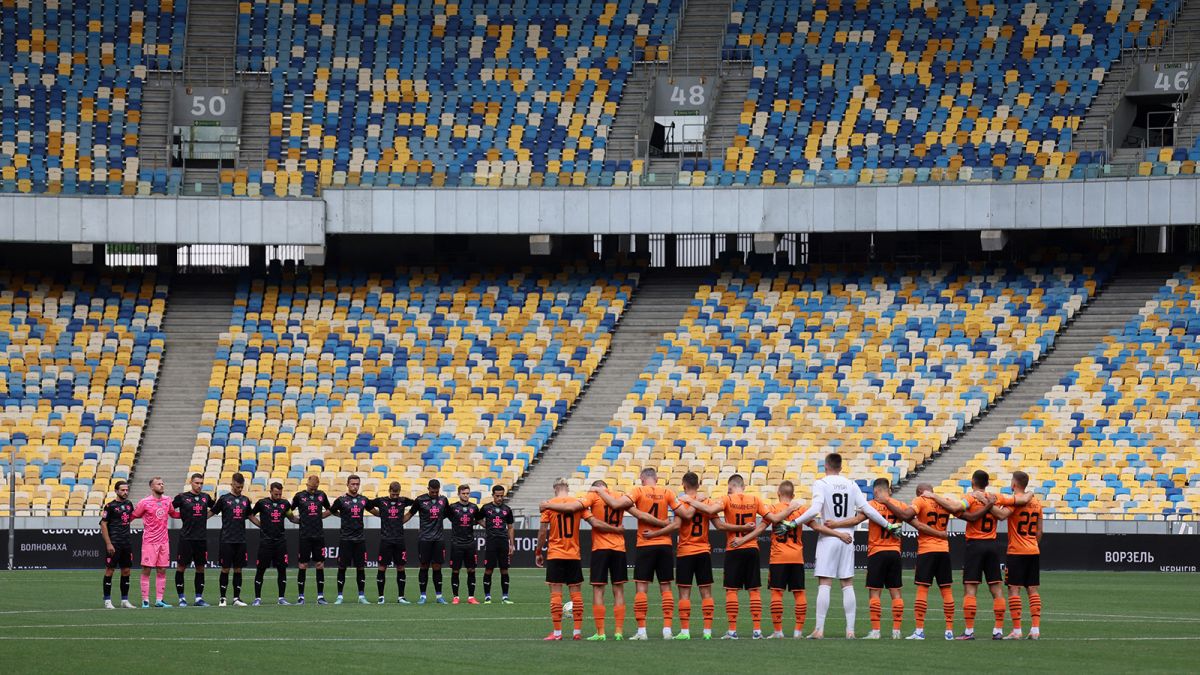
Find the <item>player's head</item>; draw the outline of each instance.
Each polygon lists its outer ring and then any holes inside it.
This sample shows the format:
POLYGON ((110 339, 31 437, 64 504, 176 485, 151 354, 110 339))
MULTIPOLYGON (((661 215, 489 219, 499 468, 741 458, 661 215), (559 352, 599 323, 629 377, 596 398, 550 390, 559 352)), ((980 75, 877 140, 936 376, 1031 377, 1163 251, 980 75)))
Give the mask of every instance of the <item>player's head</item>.
POLYGON ((150 479, 148 483, 152 493, 156 496, 162 496, 165 491, 165 485, 163 479, 157 476, 150 479))
POLYGON ((891 492, 890 481, 886 478, 878 478, 873 483, 874 499, 880 499, 891 496, 891 492))
POLYGON ((441 484, 438 479, 430 479, 427 484, 427 494, 431 497, 435 498, 439 496, 441 484))
POLYGON ((400 496, 401 488, 401 483, 394 481, 389 484, 389 495, 392 499, 396 499, 400 496))
POLYGON ((648 467, 641 470, 640 477, 642 484, 648 486, 656 484, 657 480, 657 471, 653 468, 648 467))
POLYGON ((1011 486, 1014 491, 1025 491, 1028 486, 1029 478, 1028 474, 1026 472, 1017 470, 1013 472, 1011 480, 1011 486))
POLYGON ((825 472, 828 474, 835 475, 839 474, 842 468, 842 456, 838 453, 828 453, 825 458, 825 472))
POLYGON ((931 484, 927 482, 922 482, 916 485, 916 493, 918 496, 923 495, 926 491, 932 492, 933 489, 931 484))
POLYGON ((682 485, 685 490, 693 492, 699 489, 699 478, 697 474, 689 471, 684 474, 682 478, 682 485))
POLYGON ((361 484, 361 480, 359 476, 355 474, 351 474, 347 479, 347 488, 350 495, 354 496, 358 494, 361 484))
POLYGON ((977 489, 982 490, 987 488, 990 480, 989 475, 985 470, 975 470, 972 474, 972 485, 977 489))
POLYGON ((123 500, 127 498, 129 493, 129 485, 127 481, 119 480, 115 483, 114 490, 117 498, 123 500))
POLYGON ((591 485, 593 487, 608 489, 607 483, 603 480, 598 479, 594 481, 591 485))
POLYGON ((506 491, 503 485, 495 485, 492 489, 492 495, 494 504, 501 505, 504 500, 506 491))
POLYGON ((272 482, 269 487, 271 499, 278 500, 282 498, 283 488, 282 483, 278 482, 272 482))
POLYGON ((728 489, 730 493, 735 494, 744 491, 745 485, 744 478, 739 474, 733 474, 728 480, 728 489))
POLYGON ((794 497, 795 492, 793 483, 789 480, 784 480, 779 484, 777 493, 781 501, 791 501, 794 497))
POLYGON ((193 493, 201 493, 203 486, 203 475, 200 473, 193 473, 190 477, 189 482, 190 488, 193 493))
POLYGON ((555 479, 553 486, 555 496, 563 496, 569 493, 569 483, 565 477, 560 477, 555 479))
POLYGON ((470 501, 470 486, 466 484, 460 484, 457 488, 457 494, 460 501, 464 503, 470 501))
POLYGON ((239 472, 231 476, 231 492, 236 496, 241 495, 245 484, 245 477, 239 472))
POLYGON ((320 477, 316 474, 310 474, 306 480, 306 489, 311 493, 315 493, 320 485, 320 477))

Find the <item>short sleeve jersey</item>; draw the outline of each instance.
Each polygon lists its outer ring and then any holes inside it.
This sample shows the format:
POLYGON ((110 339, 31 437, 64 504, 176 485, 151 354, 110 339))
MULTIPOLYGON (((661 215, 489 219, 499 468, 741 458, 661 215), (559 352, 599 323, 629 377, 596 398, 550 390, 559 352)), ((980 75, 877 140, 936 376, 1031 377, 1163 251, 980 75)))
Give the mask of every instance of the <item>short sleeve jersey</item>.
MULTIPOLYGON (((989 508, 977 521, 968 521, 965 528, 965 538, 969 540, 996 540, 997 520, 989 508)), ((984 504, 969 493, 962 500, 966 511, 973 511, 984 504)))
POLYGON ((177 495, 172 502, 173 507, 179 512, 182 525, 180 535, 181 539, 192 541, 206 540, 207 534, 207 520, 215 502, 208 494, 202 492, 198 494, 188 491, 177 495))
POLYGON ((324 534, 323 514, 326 509, 330 509, 331 505, 325 491, 319 490, 312 493, 306 490, 302 490, 295 495, 292 502, 293 507, 299 520, 301 538, 323 538, 324 534))
POLYGON ((406 509, 414 503, 412 499, 402 496, 394 499, 389 496, 383 496, 370 501, 367 507, 376 509, 381 522, 380 537, 382 541, 393 542, 402 542, 404 538, 404 519, 406 509))
POLYGON ((285 537, 285 524, 288 512, 292 509, 291 503, 283 499, 276 500, 269 498, 262 498, 253 507, 252 514, 258 516, 260 525, 261 540, 276 543, 283 541, 285 537))
POLYGON ((362 495, 351 495, 347 494, 339 497, 332 503, 331 513, 340 517, 340 530, 339 535, 341 540, 350 542, 365 541, 364 520, 368 499, 362 495))
POLYGON ((217 499, 212 509, 213 513, 221 515, 222 523, 220 541, 226 543, 242 544, 246 542, 245 523, 250 514, 251 506, 249 499, 243 495, 236 496, 228 492, 217 499))
MULTIPOLYGON (((562 513, 548 510, 541 513, 540 522, 548 524, 548 542, 547 559, 554 560, 581 560, 579 537, 579 526, 583 516, 582 510, 571 513, 562 513)), ((573 497, 555 497, 550 500, 551 503, 564 503, 579 502, 573 497)))
MULTIPOLYGON (((796 527, 789 530, 783 535, 772 534, 769 562, 771 564, 804 564, 803 542, 801 536, 801 527, 796 527)), ((787 511, 790 507, 790 502, 779 502, 771 507, 769 513, 778 514, 787 511)), ((804 509, 797 509, 802 513, 804 509)))
POLYGON ((451 504, 450 508, 451 518, 451 539, 452 545, 460 547, 473 547, 476 543, 474 529, 474 525, 477 518, 478 506, 471 502, 464 503, 460 501, 451 504))
MULTIPOLYGON (((725 522, 736 525, 755 525, 757 517, 765 515, 770 512, 767 506, 758 496, 740 493, 725 495, 721 501, 725 522)), ((729 550, 758 549, 757 539, 751 539, 740 546, 727 548, 729 550)))
POLYGON ((110 541, 116 547, 131 547, 130 524, 133 518, 134 504, 128 500, 113 500, 103 507, 101 521, 107 524, 110 541))
POLYGON ((480 508, 476 518, 483 524, 486 538, 490 540, 508 540, 508 529, 514 522, 514 516, 511 508, 506 504, 489 503, 480 508))
MULTIPOLYGON (((645 513, 661 520, 669 520, 669 511, 677 504, 675 495, 671 490, 658 486, 637 486, 628 494, 636 508, 645 513)), ((638 527, 636 542, 636 547, 663 545, 669 547, 672 543, 670 535, 666 535, 647 540, 643 534, 644 527, 638 527)))
POLYGON ((451 517, 449 502, 445 496, 432 497, 427 494, 423 494, 416 498, 410 510, 419 516, 419 541, 442 541, 444 534, 444 520, 451 517))
MULTIPOLYGON (((709 528, 712 518, 698 509, 693 509, 694 513, 689 519, 675 514, 680 520, 680 527, 677 548, 677 556, 681 557, 700 554, 711 553, 711 544, 709 538, 709 528)), ((715 501, 707 498, 704 502, 708 506, 716 505, 715 501)))
POLYGON ((1001 495, 997 503, 1003 506, 1012 508, 1012 512, 1008 518, 1008 538, 1007 553, 1011 555, 1038 555, 1040 551, 1040 545, 1037 538, 1042 526, 1042 506, 1036 495, 1025 506, 1016 506, 1012 495, 1001 495))
MULTIPOLYGON (((584 515, 585 519, 594 517, 614 527, 621 528, 624 511, 610 508, 596 492, 589 492, 581 500, 586 508, 584 515)), ((601 550, 626 551, 625 537, 623 533, 617 533, 599 532, 593 528, 592 535, 592 551, 601 550)), ((616 499, 620 499, 623 495, 618 492, 610 492, 611 496, 616 499)))
MULTIPOLYGON (((951 515, 935 501, 925 497, 918 497, 911 503, 916 513, 915 517, 924 524, 935 530, 946 532, 951 515)), ((949 552, 949 544, 947 540, 925 534, 919 532, 918 539, 918 554, 938 552, 949 552)))
MULTIPOLYGON (((868 536, 868 556, 884 551, 890 551, 901 552, 901 542, 896 532, 888 532, 874 522, 869 521, 868 536)), ((900 521, 886 504, 873 499, 867 502, 873 507, 890 523, 896 524, 900 521)), ((893 497, 892 501, 901 506, 908 506, 893 497)))

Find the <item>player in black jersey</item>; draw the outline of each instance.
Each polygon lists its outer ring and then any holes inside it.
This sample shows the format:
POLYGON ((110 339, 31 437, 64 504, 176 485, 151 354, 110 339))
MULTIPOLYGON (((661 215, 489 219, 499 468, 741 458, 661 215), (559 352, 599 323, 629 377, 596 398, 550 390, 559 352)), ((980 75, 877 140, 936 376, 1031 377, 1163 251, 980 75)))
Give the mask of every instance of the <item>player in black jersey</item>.
POLYGON ((470 501, 470 487, 464 484, 457 487, 458 501, 451 505, 451 560, 452 570, 451 581, 453 597, 452 604, 460 604, 460 570, 465 566, 467 570, 468 593, 467 604, 479 604, 475 597, 477 553, 477 543, 473 529, 478 516, 479 508, 470 501))
POLYGON ((509 598, 509 566, 511 555, 515 552, 514 519, 512 509, 504 503, 505 495, 505 488, 499 484, 492 488, 493 502, 480 507, 476 517, 481 521, 485 531, 485 569, 483 583, 485 597, 484 604, 491 604, 492 573, 496 566, 500 568, 502 591, 502 603, 512 604, 509 598))
POLYGON ((427 494, 418 496, 405 520, 409 519, 415 514, 419 514, 419 523, 418 550, 420 566, 419 576, 420 594, 418 604, 425 604, 429 572, 432 565, 437 604, 447 604, 442 597, 442 576, 441 567, 444 561, 444 529, 443 520, 451 517, 449 500, 440 495, 440 481, 431 478, 428 483, 427 494))
POLYGON ((219 578, 219 606, 225 607, 231 568, 233 571, 233 606, 247 606, 240 598, 242 583, 242 571, 247 559, 245 525, 250 513, 251 507, 249 499, 242 494, 245 484, 244 476, 240 473, 235 473, 231 478, 231 492, 220 496, 212 508, 212 515, 221 515, 222 521, 219 543, 219 562, 221 570, 219 578))
POLYGON ((190 477, 190 490, 177 495, 172 502, 173 507, 179 512, 182 525, 180 532, 180 541, 175 578, 175 583, 180 607, 186 607, 184 574, 188 566, 192 565, 195 569, 194 584, 196 606, 203 607, 208 606, 203 597, 207 559, 207 521, 214 502, 211 496, 203 492, 203 474, 193 473, 190 477))
POLYGON ((368 505, 369 511, 381 520, 377 577, 378 603, 385 604, 386 573, 389 566, 394 565, 397 572, 398 604, 410 604, 404 596, 406 581, 406 550, 404 534, 404 524, 406 520, 406 509, 414 503, 412 499, 400 495, 401 486, 399 482, 392 482, 389 486, 388 496, 371 500, 368 505))
POLYGON ((310 561, 315 563, 319 606, 327 604, 324 598, 324 571, 325 547, 323 519, 330 515, 330 503, 326 494, 318 489, 320 481, 318 476, 314 474, 307 477, 305 489, 294 496, 292 505, 300 524, 298 562, 298 582, 299 592, 297 604, 304 604, 304 598, 307 568, 310 561))
POLYGON ((261 591, 265 572, 268 567, 274 567, 277 571, 278 605, 290 605, 285 598, 286 584, 287 556, 285 534, 285 521, 299 522, 292 512, 291 503, 282 498, 283 485, 277 481, 270 484, 270 497, 259 500, 253 508, 249 520, 260 529, 260 535, 255 578, 255 595, 254 606, 261 606, 261 591))
POLYGON ((364 519, 368 504, 368 499, 359 493, 361 481, 358 475, 350 475, 347 480, 348 493, 338 498, 332 503, 330 512, 340 517, 340 529, 336 605, 342 605, 347 566, 355 566, 359 604, 369 604, 365 597, 365 565, 366 559, 364 519))
POLYGON ((111 600, 112 577, 115 569, 119 567, 121 571, 120 588, 122 598, 121 608, 135 608, 128 600, 132 559, 132 550, 130 536, 130 524, 134 507, 133 503, 128 500, 129 487, 126 481, 120 480, 115 483, 116 498, 103 507, 100 523, 100 530, 106 546, 106 566, 103 585, 104 608, 114 609, 111 600))

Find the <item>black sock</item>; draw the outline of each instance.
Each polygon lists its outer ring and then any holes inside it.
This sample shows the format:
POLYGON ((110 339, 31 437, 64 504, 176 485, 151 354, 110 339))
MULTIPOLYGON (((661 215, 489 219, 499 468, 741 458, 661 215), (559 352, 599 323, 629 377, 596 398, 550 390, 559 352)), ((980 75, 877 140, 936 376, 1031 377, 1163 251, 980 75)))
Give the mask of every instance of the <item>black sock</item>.
POLYGON ((242 584, 242 570, 235 570, 233 573, 233 579, 234 599, 240 599, 242 584))
POLYGON ((459 595, 460 583, 460 570, 453 570, 451 574, 451 581, 452 595, 456 597, 459 595))
POLYGON ((316 571, 316 578, 318 593, 319 597, 323 596, 324 582, 324 569, 319 567, 316 571))
POLYGON ((377 572, 377 579, 376 577, 378 594, 382 598, 385 592, 386 576, 386 569, 380 568, 377 572))
POLYGON ((185 588, 184 568, 177 568, 175 575, 175 585, 178 597, 182 599, 184 598, 185 588))
POLYGON ((360 567, 356 569, 356 578, 358 594, 361 596, 365 595, 365 587, 366 573, 365 568, 360 567))
POLYGON ((229 572, 222 571, 219 575, 219 589, 220 591, 219 598, 224 599, 228 590, 229 576, 229 572))
POLYGON ((475 597, 476 581, 476 574, 474 569, 467 569, 467 577, 468 597, 475 597))
POLYGON ((298 572, 298 590, 299 596, 303 597, 305 592, 306 578, 307 568, 300 568, 298 572))
POLYGON ((403 597, 405 593, 406 579, 406 570, 402 569, 397 571, 398 597, 403 597))
POLYGON ((205 584, 205 576, 203 572, 197 570, 194 580, 194 589, 197 598, 202 598, 205 584))
POLYGON ((443 572, 440 568, 433 571, 433 582, 436 595, 440 596, 442 594, 443 580, 443 572))
POLYGON ((111 599, 112 576, 104 576, 103 579, 103 597, 106 601, 111 599))
POLYGON ((286 592, 287 578, 287 567, 279 567, 277 570, 277 589, 279 598, 283 598, 286 592))
POLYGON ((346 568, 342 567, 339 567, 337 573, 337 592, 338 596, 342 596, 345 583, 346 572, 346 568))
POLYGON ((128 600, 130 585, 130 575, 122 575, 120 582, 120 588, 122 600, 128 600))
POLYGON ((422 567, 419 571, 419 587, 421 595, 426 595, 429 573, 428 568, 422 567))
POLYGON ((483 577, 483 588, 485 597, 490 597, 491 593, 492 581, 492 570, 485 570, 483 577))
POLYGON ((501 571, 501 577, 502 593, 506 598, 509 594, 509 590, 510 582, 509 574, 505 571, 501 571))
POLYGON ((255 599, 261 599, 261 592, 264 580, 265 568, 260 567, 256 569, 254 581, 254 595, 255 599))

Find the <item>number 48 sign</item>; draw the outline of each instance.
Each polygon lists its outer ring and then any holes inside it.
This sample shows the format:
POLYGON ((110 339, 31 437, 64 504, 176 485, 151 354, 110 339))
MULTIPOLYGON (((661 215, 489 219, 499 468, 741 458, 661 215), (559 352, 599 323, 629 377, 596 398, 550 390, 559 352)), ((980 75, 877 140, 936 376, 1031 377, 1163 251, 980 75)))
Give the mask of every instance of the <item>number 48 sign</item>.
POLYGON ((693 77, 681 77, 667 78, 658 78, 655 88, 655 104, 653 114, 657 116, 703 116, 709 114, 711 107, 711 101, 713 82, 711 78, 693 77))

